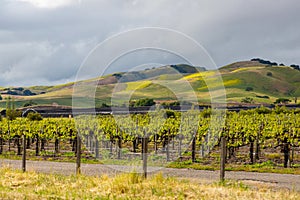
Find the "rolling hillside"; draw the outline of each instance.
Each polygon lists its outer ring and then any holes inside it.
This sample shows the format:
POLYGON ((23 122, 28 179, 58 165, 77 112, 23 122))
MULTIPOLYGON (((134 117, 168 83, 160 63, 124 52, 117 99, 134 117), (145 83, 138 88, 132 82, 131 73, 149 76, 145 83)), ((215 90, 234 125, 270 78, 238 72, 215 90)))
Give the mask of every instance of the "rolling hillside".
MULTIPOLYGON (((192 100, 192 97, 195 93, 201 103, 210 103, 210 92, 214 92, 218 93, 218 88, 223 84, 226 89, 227 102, 241 103, 247 97, 254 103, 272 103, 278 98, 288 98, 294 102, 295 97, 300 98, 300 71, 291 67, 263 64, 257 61, 243 61, 230 64, 219 69, 222 76, 223 82, 216 81, 216 71, 206 71, 205 68, 194 67, 186 65, 172 65, 132 72, 124 72, 116 73, 102 77, 77 82, 79 94, 78 98, 82 98, 85 101, 94 101, 91 95, 92 86, 97 85, 95 104, 100 107, 103 103, 111 105, 111 97, 113 92, 115 98, 113 104, 117 104, 121 105, 125 103, 123 97, 129 97, 135 99, 149 97, 161 102, 166 101, 173 101, 184 97, 184 100, 192 100), (186 89, 186 83, 194 89, 186 89)), ((17 107, 19 107, 30 101, 39 104, 50 104, 72 106, 72 101, 73 87, 75 83, 68 83, 63 85, 51 86, 39 86, 11 88, 6 88, 0 87, 0 91, 3 99, 0 103, 1 108, 5 106, 7 96, 13 96, 17 107)))

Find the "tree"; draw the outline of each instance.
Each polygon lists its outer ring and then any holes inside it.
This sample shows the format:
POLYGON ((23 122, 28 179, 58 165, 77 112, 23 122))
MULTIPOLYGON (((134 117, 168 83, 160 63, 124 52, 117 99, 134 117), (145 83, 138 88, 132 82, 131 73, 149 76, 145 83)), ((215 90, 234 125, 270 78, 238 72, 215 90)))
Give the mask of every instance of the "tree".
POLYGON ((23 91, 23 95, 28 96, 36 95, 36 93, 32 93, 29 89, 27 89, 23 91))
POLYGON ((260 107, 255 109, 255 111, 259 114, 268 114, 272 112, 271 109, 270 109, 266 107, 262 106, 260 107))
POLYGON ((110 107, 107 103, 103 103, 99 106, 102 108, 105 108, 110 107))
POLYGON ((17 95, 19 94, 15 91, 9 90, 8 89, 7 94, 12 95, 17 95))
POLYGON ((293 64, 289 66, 297 70, 300 70, 300 69, 299 65, 298 65, 293 64))
POLYGON ((276 99, 277 100, 273 103, 277 104, 282 103, 287 103, 291 101, 290 99, 284 98, 280 98, 276 99))
POLYGON ((140 99, 136 101, 132 101, 130 102, 130 106, 138 107, 143 106, 152 106, 156 104, 153 99, 145 98, 141 99, 140 99))
POLYGON ((32 101, 31 99, 30 101, 23 104, 23 107, 29 107, 30 106, 37 105, 37 103, 32 101))
POLYGON ((267 72, 267 76, 273 77, 271 76, 274 75, 270 72, 267 72))
POLYGON ((275 62, 273 62, 266 60, 258 58, 254 58, 250 60, 252 61, 256 61, 262 64, 274 66, 278 66, 279 65, 275 62))
POLYGON ((41 115, 39 113, 35 112, 30 112, 29 114, 28 112, 27 118, 31 121, 41 121, 43 119, 41 115))
POLYGON ((253 91, 253 88, 248 86, 249 87, 246 87, 245 91, 253 91))
MULTIPOLYGON (((8 132, 9 140, 8 149, 10 152, 11 137, 10 139, 11 135, 11 131, 10 122, 14 120, 18 117, 21 116, 21 112, 16 110, 15 108, 15 104, 14 99, 13 100, 10 96, 7 98, 6 109, 6 117, 8 120, 7 119, 8 127, 8 132)), ((20 153, 20 147, 18 144, 18 156, 20 153)))
POLYGON ((166 117, 169 118, 173 117, 174 119, 176 116, 176 115, 175 111, 171 110, 166 110, 166 117))
POLYGON ((7 119, 9 119, 11 121, 16 119, 16 118, 21 116, 21 112, 16 110, 15 108, 15 104, 14 99, 9 96, 7 99, 6 110, 6 115, 7 119))
POLYGON ((240 101, 243 103, 253 103, 253 98, 249 97, 247 97, 243 99, 240 101))

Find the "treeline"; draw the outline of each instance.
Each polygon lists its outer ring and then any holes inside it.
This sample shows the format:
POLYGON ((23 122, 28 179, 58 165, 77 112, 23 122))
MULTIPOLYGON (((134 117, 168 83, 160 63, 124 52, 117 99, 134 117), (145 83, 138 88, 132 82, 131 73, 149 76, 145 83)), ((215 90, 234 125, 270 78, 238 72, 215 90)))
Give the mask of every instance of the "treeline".
POLYGON ((1 92, 1 94, 14 95, 30 96, 37 95, 37 94, 28 89, 24 89, 23 87, 19 87, 17 88, 4 88, 1 92))
MULTIPOLYGON (((254 58, 250 60, 252 61, 256 61, 262 64, 273 66, 286 66, 286 65, 282 63, 278 65, 278 63, 267 60, 266 60, 259 58, 254 58)), ((290 67, 294 68, 292 69, 300 70, 300 69, 299 65, 293 64, 291 64, 290 67)))

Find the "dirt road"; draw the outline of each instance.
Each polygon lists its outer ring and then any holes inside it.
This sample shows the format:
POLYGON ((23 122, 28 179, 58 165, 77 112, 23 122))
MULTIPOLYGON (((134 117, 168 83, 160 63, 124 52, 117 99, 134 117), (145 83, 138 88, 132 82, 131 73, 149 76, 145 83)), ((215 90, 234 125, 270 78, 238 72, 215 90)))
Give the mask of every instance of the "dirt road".
MULTIPOLYGON (((267 186, 269 187, 290 189, 291 190, 296 190, 300 192, 300 175, 281 174, 267 173, 245 172, 237 172, 227 171, 225 175, 225 179, 239 180, 248 185, 256 187, 267 186)), ((182 178, 186 178, 191 179, 200 183, 211 183, 215 182, 219 180, 219 171, 210 171, 187 169, 180 169, 164 168, 160 169, 154 168, 150 168, 151 174, 161 172, 166 176, 172 176, 182 178)), ((28 171, 33 171, 45 173, 51 173, 68 175, 75 174, 75 163, 56 162, 40 161, 27 161, 26 167, 28 171)), ((82 164, 81 170, 82 174, 96 176, 100 176, 104 174, 111 175, 124 171, 124 166, 111 165, 91 164, 82 164)), ((12 160, 2 159, 0 162, 0 166, 8 166, 15 169, 21 169, 21 160, 12 160)))

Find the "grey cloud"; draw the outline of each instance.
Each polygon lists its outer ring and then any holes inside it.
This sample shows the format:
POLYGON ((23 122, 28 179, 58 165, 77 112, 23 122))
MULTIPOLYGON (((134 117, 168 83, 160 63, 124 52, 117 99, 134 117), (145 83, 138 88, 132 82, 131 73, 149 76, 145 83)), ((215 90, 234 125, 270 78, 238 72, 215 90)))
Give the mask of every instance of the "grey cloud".
MULTIPOLYGON (((174 29, 190 35, 207 49, 216 63, 220 66, 239 60, 249 59, 253 57, 262 57, 287 64, 300 64, 299 47, 300 24, 298 13, 300 6, 297 0, 281 0, 277 1, 267 0, 261 1, 257 0, 247 1, 234 0, 222 1, 207 0, 199 1, 190 0, 184 1, 169 0, 153 1, 126 0, 122 1, 114 0, 110 1, 82 0, 80 5, 76 4, 52 9, 41 9, 26 3, 13 0, 2 0, 0 4, 0 85, 32 85, 62 83, 68 80, 74 80, 78 68, 85 57, 97 44, 110 36, 129 29, 146 26, 164 27, 174 29)), ((130 59, 124 59, 124 65, 131 67, 130 59)), ((125 69, 118 64, 116 71, 125 69)), ((162 57, 161 63, 169 61, 162 57)))

